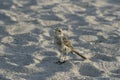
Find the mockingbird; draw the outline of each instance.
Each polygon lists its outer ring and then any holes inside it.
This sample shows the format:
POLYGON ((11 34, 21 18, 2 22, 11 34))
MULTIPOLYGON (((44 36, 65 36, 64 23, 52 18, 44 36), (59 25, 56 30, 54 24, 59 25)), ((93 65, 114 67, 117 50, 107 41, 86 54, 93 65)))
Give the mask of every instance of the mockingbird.
POLYGON ((73 48, 72 44, 68 39, 63 33, 63 30, 58 28, 56 29, 55 30, 55 38, 54 43, 55 41, 56 46, 60 52, 61 53, 60 58, 60 60, 56 63, 60 64, 65 63, 66 58, 66 54, 67 55, 70 53, 74 53, 78 55, 84 59, 88 59, 86 57, 81 54, 73 48))

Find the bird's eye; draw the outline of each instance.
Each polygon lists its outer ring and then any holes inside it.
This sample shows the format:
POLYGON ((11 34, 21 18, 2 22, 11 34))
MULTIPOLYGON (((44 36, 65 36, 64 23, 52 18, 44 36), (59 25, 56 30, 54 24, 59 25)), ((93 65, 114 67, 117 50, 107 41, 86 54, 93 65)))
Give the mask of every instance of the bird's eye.
POLYGON ((61 30, 58 30, 58 32, 61 32, 61 30))

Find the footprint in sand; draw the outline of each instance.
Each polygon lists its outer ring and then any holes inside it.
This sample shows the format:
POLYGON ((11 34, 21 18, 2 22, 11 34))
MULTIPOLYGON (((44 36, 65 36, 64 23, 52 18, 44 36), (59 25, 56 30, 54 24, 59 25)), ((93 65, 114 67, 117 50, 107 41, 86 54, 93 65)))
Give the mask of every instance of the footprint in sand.
POLYGON ((108 0, 109 3, 113 4, 120 5, 120 0, 113 0, 115 1, 111 0, 108 0))
POLYGON ((98 69, 94 66, 90 64, 86 63, 88 64, 85 64, 81 66, 79 71, 81 75, 85 76, 96 77, 101 76, 103 72, 98 69))
POLYGON ((31 55, 25 54, 19 54, 15 55, 10 55, 5 57, 8 58, 10 62, 14 63, 20 66, 24 66, 28 65, 32 63, 34 63, 33 57, 31 55))
POLYGON ((116 61, 116 58, 111 56, 110 56, 99 54, 96 55, 90 60, 94 61, 98 61, 99 60, 111 62, 112 61, 116 61))
POLYGON ((116 70, 112 70, 111 73, 114 73, 110 76, 120 78, 120 69, 114 69, 116 70))
POLYGON ((120 74, 120 69, 115 69, 117 70, 112 70, 111 72, 116 74, 120 74))
POLYGON ((5 30, 5 26, 0 26, 0 39, 3 39, 1 38, 9 35, 7 31, 5 30))
MULTIPOLYGON (((18 54, 16 55, 5 55, 1 57, 0 56, 0 61, 1 65, 0 63, 0 68, 6 70, 14 72, 25 73, 29 73, 28 70, 29 72, 28 68, 24 67, 25 66, 29 65, 33 63, 34 63, 34 62, 33 58, 29 55, 21 54, 23 55, 18 54)), ((1 77, 0 75, 0 80, 5 80, 3 79, 1 77)), ((4 79, 6 80, 8 79, 4 79)))
POLYGON ((1 75, 0 76, 0 80, 11 80, 4 77, 1 75))
POLYGON ((15 21, 14 21, 12 17, 7 14, 3 12, 0 12, 0 21, 5 24, 13 24, 17 22, 15 21))
POLYGON ((63 20, 54 14, 50 14, 52 15, 42 15, 41 18, 43 20, 48 20, 57 21, 61 21, 63 20))
POLYGON ((1 4, 0 9, 11 9, 9 8, 13 5, 13 1, 11 0, 0 0, 0 6, 1 4))

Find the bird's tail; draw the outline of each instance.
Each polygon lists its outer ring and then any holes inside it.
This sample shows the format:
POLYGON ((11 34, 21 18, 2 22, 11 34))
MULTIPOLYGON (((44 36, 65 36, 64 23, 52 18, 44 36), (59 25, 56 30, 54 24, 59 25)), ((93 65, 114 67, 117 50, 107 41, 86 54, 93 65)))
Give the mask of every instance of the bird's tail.
POLYGON ((84 59, 88 59, 86 57, 81 54, 77 51, 76 50, 72 50, 74 53, 78 55, 84 59))

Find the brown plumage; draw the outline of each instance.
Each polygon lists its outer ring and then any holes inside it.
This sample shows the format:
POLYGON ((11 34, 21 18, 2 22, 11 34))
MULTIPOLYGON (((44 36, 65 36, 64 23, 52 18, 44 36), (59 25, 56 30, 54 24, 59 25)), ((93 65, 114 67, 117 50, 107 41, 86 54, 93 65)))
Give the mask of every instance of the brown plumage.
POLYGON ((64 35, 63 40, 64 45, 71 49, 72 50, 69 52, 73 52, 78 55, 84 59, 88 59, 87 58, 74 49, 71 43, 67 38, 67 36, 66 38, 64 35))

